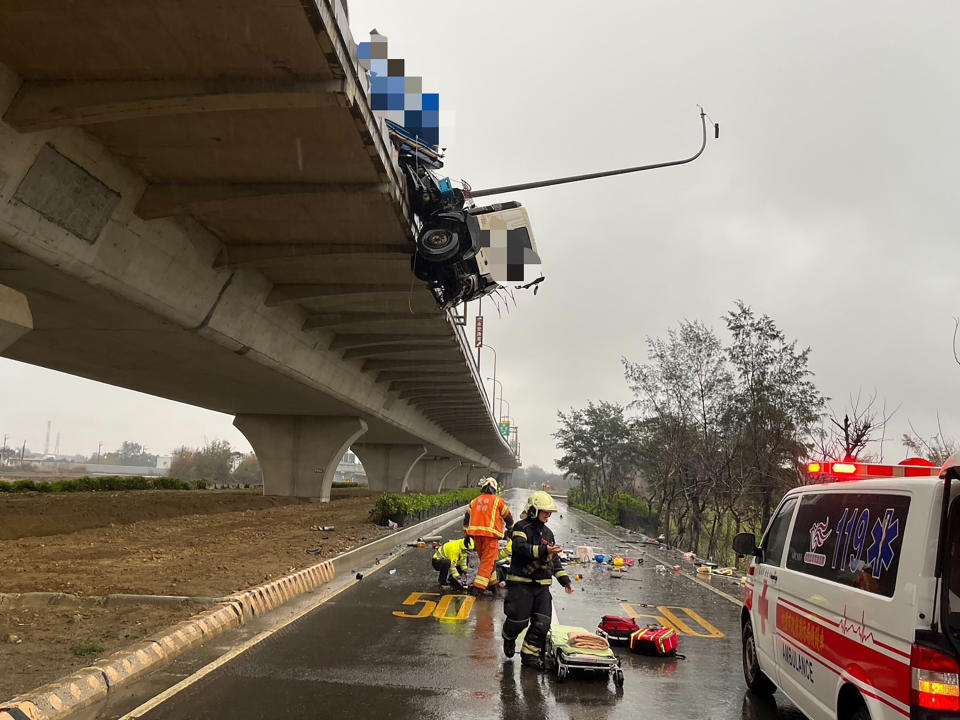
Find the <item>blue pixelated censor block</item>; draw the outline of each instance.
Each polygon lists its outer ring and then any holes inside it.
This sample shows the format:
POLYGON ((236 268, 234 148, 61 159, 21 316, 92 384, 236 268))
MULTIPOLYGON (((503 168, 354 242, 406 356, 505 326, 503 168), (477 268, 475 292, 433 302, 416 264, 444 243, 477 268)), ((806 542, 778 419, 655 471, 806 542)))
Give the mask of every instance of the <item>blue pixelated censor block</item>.
POLYGON ((405 75, 405 63, 403 59, 388 57, 387 38, 373 31, 369 42, 360 42, 357 47, 357 58, 359 63, 368 73, 371 109, 378 118, 402 122, 405 129, 421 141, 435 147, 439 146, 439 95, 435 93, 422 93, 422 77, 410 77, 405 75))

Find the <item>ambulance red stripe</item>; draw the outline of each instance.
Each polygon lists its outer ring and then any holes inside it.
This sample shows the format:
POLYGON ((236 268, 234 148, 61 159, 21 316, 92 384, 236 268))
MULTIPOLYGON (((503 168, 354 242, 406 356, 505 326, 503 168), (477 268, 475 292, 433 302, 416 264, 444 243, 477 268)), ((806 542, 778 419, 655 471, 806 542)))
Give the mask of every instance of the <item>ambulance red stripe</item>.
MULTIPOLYGON (((876 692, 871 692, 869 688, 879 690, 862 679, 855 678, 847 673, 846 677, 854 681, 859 691, 865 695, 881 702, 907 717, 911 716, 909 710, 906 710, 876 692)), ((832 673, 840 677, 845 677, 839 670, 823 660, 819 655, 808 648, 793 641, 793 639, 780 631, 776 634, 785 642, 789 644, 798 650, 810 656, 817 662, 832 673)), ((908 701, 904 704, 909 704, 909 688, 908 691, 908 701)))
POLYGON ((800 643, 806 653, 822 658, 845 671, 855 670, 857 679, 878 691, 909 706, 911 682, 909 662, 905 663, 859 641, 843 634, 834 628, 817 624, 786 606, 790 602, 779 599, 776 612, 776 624, 778 635, 790 637, 800 643), (812 648, 811 643, 821 646, 812 648))
POLYGON ((806 613, 834 627, 838 627, 839 623, 824 617, 810 610, 780 597, 779 602, 791 607, 801 612, 806 613))

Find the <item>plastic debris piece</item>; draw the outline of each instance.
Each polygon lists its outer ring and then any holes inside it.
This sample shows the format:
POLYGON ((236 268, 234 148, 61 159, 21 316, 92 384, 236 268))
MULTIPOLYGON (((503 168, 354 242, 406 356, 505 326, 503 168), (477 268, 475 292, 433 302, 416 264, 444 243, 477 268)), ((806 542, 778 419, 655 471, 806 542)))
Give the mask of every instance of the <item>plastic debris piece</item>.
POLYGON ((393 568, 389 570, 389 574, 392 575, 396 574, 397 571, 396 568, 393 568))
POLYGON ((358 572, 355 577, 356 580, 359 581, 363 579, 363 574, 358 572))
POLYGON ((659 573, 666 573, 667 569, 664 565, 660 564, 656 565, 655 570, 659 573))
POLYGON ((681 567, 680 565, 675 565, 674 564, 673 569, 676 572, 680 572, 682 568, 681 567))
POLYGON ((397 523, 393 521, 388 519, 388 527, 391 529, 396 529, 399 527, 397 523))
POLYGON ((712 568, 708 566, 700 566, 695 570, 699 574, 712 574, 712 568))

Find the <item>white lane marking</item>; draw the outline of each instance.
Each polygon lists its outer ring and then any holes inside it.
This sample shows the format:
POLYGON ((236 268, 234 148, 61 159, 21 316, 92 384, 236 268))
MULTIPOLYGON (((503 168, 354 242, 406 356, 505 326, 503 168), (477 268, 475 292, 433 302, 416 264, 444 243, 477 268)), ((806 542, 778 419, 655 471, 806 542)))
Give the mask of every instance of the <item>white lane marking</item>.
MULTIPOLYGON (((124 715, 118 720, 131 720, 141 717, 220 667, 261 642, 273 634, 298 620, 346 590, 353 587, 360 581, 354 580, 319 600, 319 601, 280 624, 259 634, 198 670, 183 680, 124 715)), ((364 578, 373 574, 404 554, 400 553, 383 561, 378 565, 364 573, 364 578)))
MULTIPOLYGON (((700 581, 690 575, 681 572, 680 574, 696 584, 697 586, 702 587, 711 591, 726 599, 739 607, 743 604, 742 600, 736 598, 720 590, 700 581)), ((568 511, 577 511, 579 519, 591 526, 617 540, 625 540, 617 536, 600 526, 583 517, 583 512, 568 506, 568 511)), ((648 549, 643 552, 653 552, 648 549)))

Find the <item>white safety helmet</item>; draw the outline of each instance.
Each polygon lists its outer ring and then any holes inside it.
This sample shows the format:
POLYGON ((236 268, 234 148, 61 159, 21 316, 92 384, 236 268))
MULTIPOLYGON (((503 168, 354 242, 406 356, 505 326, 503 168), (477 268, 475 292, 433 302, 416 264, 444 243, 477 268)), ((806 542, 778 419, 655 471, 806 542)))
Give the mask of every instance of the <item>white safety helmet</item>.
POLYGON ((491 488, 494 493, 498 492, 499 487, 497 482, 494 477, 490 476, 490 477, 483 478, 480 482, 481 491, 489 487, 491 488))

